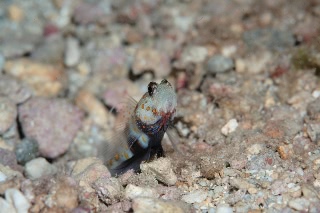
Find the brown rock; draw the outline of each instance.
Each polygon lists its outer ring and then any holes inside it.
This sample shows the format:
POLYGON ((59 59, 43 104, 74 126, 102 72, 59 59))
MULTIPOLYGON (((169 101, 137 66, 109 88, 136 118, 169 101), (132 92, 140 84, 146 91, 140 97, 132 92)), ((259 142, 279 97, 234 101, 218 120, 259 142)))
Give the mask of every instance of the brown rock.
POLYGON ((28 84, 31 88, 36 96, 41 96, 50 97, 55 96, 62 92, 64 88, 65 75, 62 69, 58 66, 53 66, 48 64, 44 64, 34 61, 26 59, 17 59, 15 60, 10 60, 6 62, 4 67, 5 73, 15 77, 20 80, 28 84))
POLYGON ((138 49, 135 55, 135 58, 132 66, 133 74, 137 75, 141 74, 145 71, 153 71, 156 77, 159 77, 157 78, 168 76, 171 70, 170 63, 170 61, 166 54, 164 54, 154 49, 151 49, 145 48, 143 49, 138 49))
POLYGON ((85 90, 81 90, 78 94, 76 98, 76 105, 82 109, 87 112, 94 122, 99 125, 102 126, 106 125, 107 122, 110 117, 103 104, 90 92, 85 90))
POLYGON ((51 190, 53 194, 53 199, 55 202, 57 207, 62 208, 66 208, 64 209, 70 210, 78 206, 78 194, 75 181, 71 178, 61 178, 57 183, 51 190))
POLYGON ((277 147, 277 150, 280 155, 281 158, 285 160, 289 159, 293 155, 293 151, 291 147, 289 146, 291 145, 281 145, 277 147))
POLYGON ((18 6, 13 4, 8 7, 8 14, 10 19, 16 22, 20 22, 24 17, 24 11, 18 6))

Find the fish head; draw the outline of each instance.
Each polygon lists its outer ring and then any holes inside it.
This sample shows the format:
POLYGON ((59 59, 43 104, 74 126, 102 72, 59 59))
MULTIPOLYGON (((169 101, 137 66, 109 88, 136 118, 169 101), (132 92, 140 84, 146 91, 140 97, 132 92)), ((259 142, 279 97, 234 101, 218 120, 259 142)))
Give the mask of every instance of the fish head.
POLYGON ((174 89, 170 83, 165 79, 158 83, 154 82, 150 82, 148 85, 148 92, 145 93, 138 103, 135 112, 135 116, 143 123, 147 125, 152 125, 156 124, 165 126, 166 130, 168 123, 174 119, 177 105, 177 97, 174 89))

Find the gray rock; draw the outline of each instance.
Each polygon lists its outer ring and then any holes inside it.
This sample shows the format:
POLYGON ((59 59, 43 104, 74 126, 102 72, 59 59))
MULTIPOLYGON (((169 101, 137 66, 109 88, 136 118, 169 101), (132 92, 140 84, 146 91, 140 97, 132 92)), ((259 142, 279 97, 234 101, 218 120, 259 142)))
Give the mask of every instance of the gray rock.
POLYGON ((196 190, 194 191, 193 191, 188 194, 182 196, 181 200, 185 201, 186 202, 191 204, 192 203, 199 203, 203 201, 207 198, 208 194, 208 192, 203 190, 196 190))
POLYGON ((145 187, 141 187, 130 184, 127 186, 125 190, 125 197, 128 199, 133 199, 139 197, 143 197, 158 198, 159 196, 159 194, 156 189, 152 188, 145 187))
POLYGON ((310 117, 314 119, 315 118, 319 117, 320 115, 320 97, 315 100, 309 103, 307 107, 307 113, 310 117))
POLYGON ((303 184, 305 185, 302 185, 301 189, 304 197, 308 199, 309 200, 319 200, 319 194, 315 188, 311 185, 307 184, 303 184))
POLYGON ((81 125, 81 121, 84 113, 66 100, 61 99, 32 98, 19 107, 19 119, 21 123, 23 131, 26 137, 33 138, 38 142, 40 155, 50 158, 54 158, 66 152, 81 125))
POLYGON ((72 37, 68 37, 66 43, 65 59, 64 62, 66 66, 71 67, 77 65, 80 59, 81 54, 79 45, 79 41, 76 39, 72 37))
POLYGON ((284 31, 276 29, 252 29, 254 30, 245 31, 243 35, 243 39, 249 48, 264 47, 269 49, 270 50, 281 50, 294 46, 295 40, 294 36, 291 32, 287 31, 284 31))
POLYGON ((2 73, 5 61, 5 60, 4 56, 0 53, 0 75, 2 73))
POLYGON ((174 185, 177 181, 177 177, 174 172, 173 172, 171 163, 169 159, 167 158, 159 158, 151 162, 142 164, 140 166, 142 172, 148 174, 152 175, 158 180, 168 185, 174 185))
POLYGON ((97 193, 100 199, 101 200, 105 203, 107 204, 111 204, 119 201, 123 196, 123 192, 124 190, 120 182, 117 178, 107 177, 102 177, 93 183, 93 187, 97 193))
POLYGON ((21 143, 17 144, 17 145, 15 149, 16 156, 18 163, 24 164, 33 159, 37 157, 39 153, 38 152, 38 142, 33 139, 28 139, 26 138, 22 140, 21 143))
POLYGON ((233 213, 233 210, 229 205, 225 204, 220 204, 217 206, 216 213, 233 213))
POLYGON ((6 132, 14 123, 17 116, 17 112, 16 105, 9 99, 5 97, 1 96, 0 97, 0 134, 2 134, 6 132))
POLYGON ((32 58, 36 60, 44 63, 53 64, 61 63, 63 60, 65 45, 65 41, 62 35, 58 34, 57 35, 53 35, 46 38, 32 53, 32 58))
POLYGON ((20 166, 17 163, 16 157, 14 153, 12 151, 5 149, 0 148, 0 164, 5 165, 3 166, 8 166, 12 169, 16 170, 20 170, 20 166))
POLYGON ((37 158, 28 162, 25 166, 25 170, 27 177, 31 179, 36 179, 45 176, 49 176, 54 174, 57 172, 57 168, 53 165, 50 164, 46 159, 42 158, 37 158))
POLYGON ((295 198, 297 199, 290 200, 288 203, 289 207, 290 207, 298 211, 304 211, 308 212, 309 204, 310 206, 310 201, 304 198, 295 198))
POLYGON ((207 71, 210 73, 221 73, 229 71, 233 69, 234 68, 234 64, 233 60, 229 58, 222 55, 214 55, 208 60, 207 65, 207 71))
POLYGON ((255 187, 254 185, 250 183, 246 180, 241 178, 232 178, 231 180, 230 178, 230 182, 229 180, 231 186, 236 187, 238 189, 244 189, 249 190, 247 189, 255 187))
POLYGON ((177 201, 165 201, 160 199, 146 198, 137 198, 133 200, 133 202, 132 207, 135 213, 164 213, 162 212, 171 213, 190 213, 192 212, 190 207, 184 203, 177 201))
POLYGON ((24 102, 31 97, 32 92, 31 89, 26 86, 26 85, 19 81, 17 79, 7 75, 0 75, 0 95, 6 96, 7 97, 12 100, 15 104, 19 104, 24 102))

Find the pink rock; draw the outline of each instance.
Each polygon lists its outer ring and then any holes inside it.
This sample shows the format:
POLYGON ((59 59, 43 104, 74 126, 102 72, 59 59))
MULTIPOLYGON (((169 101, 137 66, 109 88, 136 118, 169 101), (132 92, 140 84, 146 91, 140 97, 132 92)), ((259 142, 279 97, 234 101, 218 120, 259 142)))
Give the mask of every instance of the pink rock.
POLYGON ((19 107, 19 119, 21 123, 23 131, 26 137, 35 139, 39 145, 39 151, 42 156, 49 158, 54 158, 66 152, 76 133, 81 126, 81 121, 84 113, 75 106, 63 99, 32 98, 28 101, 19 107))

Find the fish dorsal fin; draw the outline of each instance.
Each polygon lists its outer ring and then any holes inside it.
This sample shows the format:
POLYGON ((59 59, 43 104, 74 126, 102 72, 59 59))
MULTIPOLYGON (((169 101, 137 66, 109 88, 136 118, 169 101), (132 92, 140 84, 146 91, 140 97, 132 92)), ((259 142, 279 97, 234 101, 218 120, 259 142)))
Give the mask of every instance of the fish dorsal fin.
POLYGON ((130 136, 130 130, 128 126, 129 121, 132 117, 137 103, 131 96, 127 95, 123 98, 124 100, 118 106, 111 109, 110 111, 117 110, 117 116, 114 128, 113 129, 113 133, 111 137, 106 139, 106 141, 99 149, 99 155, 103 160, 106 163, 112 160, 114 166, 121 163, 121 160, 125 160, 123 158, 119 158, 118 163, 114 161, 115 156, 127 153, 125 154, 130 157, 132 154, 130 148, 139 138, 130 136))

